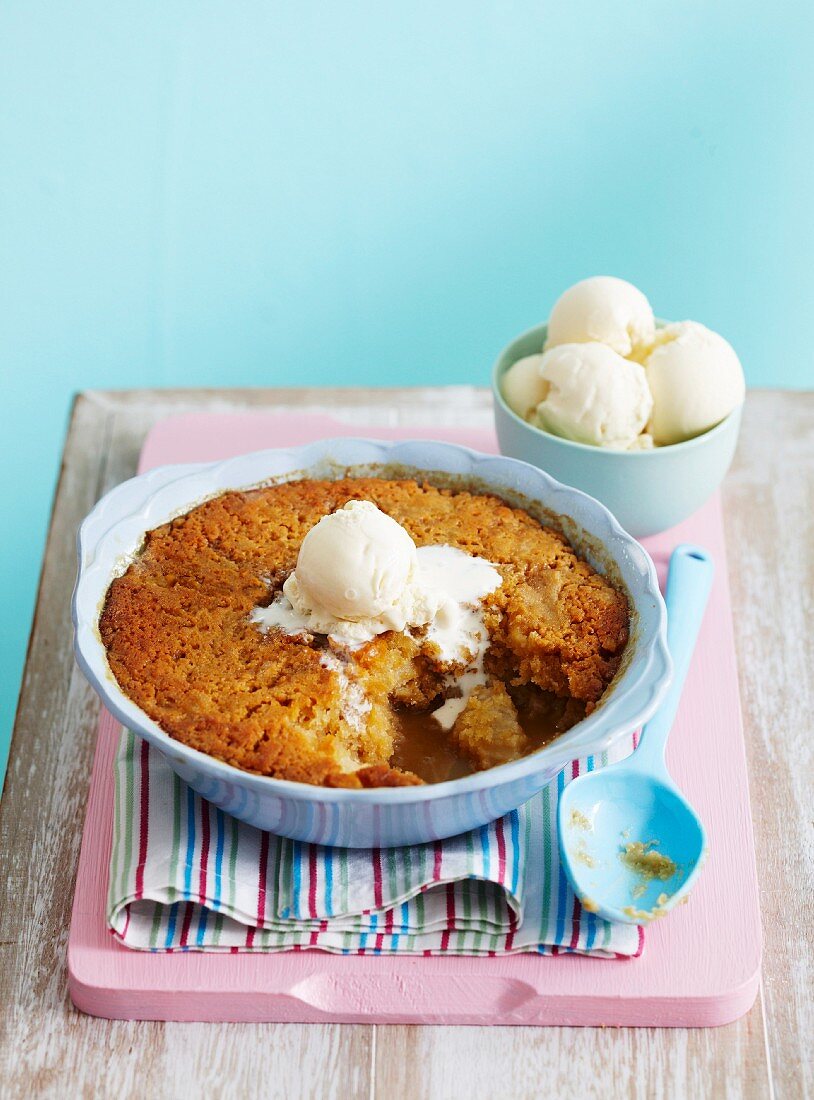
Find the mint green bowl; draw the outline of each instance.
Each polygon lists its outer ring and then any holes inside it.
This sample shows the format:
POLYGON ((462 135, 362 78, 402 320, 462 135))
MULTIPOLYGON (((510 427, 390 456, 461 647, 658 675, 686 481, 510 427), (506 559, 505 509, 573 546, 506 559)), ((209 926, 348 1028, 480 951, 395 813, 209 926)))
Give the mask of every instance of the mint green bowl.
POLYGON ((711 430, 686 442, 644 451, 623 452, 591 446, 557 437, 524 421, 507 406, 501 391, 502 376, 517 360, 543 350, 548 326, 542 323, 513 340, 498 357, 492 376, 495 423, 501 454, 533 464, 561 482, 585 492, 605 505, 629 533, 638 538, 657 533, 676 525, 697 510, 720 485, 731 463, 737 442, 741 418, 742 405, 711 430))

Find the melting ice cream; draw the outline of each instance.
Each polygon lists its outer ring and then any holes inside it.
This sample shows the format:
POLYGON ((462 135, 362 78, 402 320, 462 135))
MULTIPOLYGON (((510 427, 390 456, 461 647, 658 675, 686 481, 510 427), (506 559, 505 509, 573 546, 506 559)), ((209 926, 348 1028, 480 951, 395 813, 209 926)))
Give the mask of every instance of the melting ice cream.
POLYGON ((501 585, 501 575, 492 564, 449 545, 417 547, 406 530, 370 502, 354 500, 322 519, 309 531, 302 544, 295 569, 284 584, 283 590, 267 607, 256 607, 249 617, 264 632, 275 627, 293 635, 306 633, 327 635, 335 645, 352 651, 388 630, 421 632, 437 648, 439 660, 457 668, 450 673, 459 694, 445 702, 433 715, 445 729, 450 729, 475 686, 487 682, 482 665, 489 642, 481 607, 483 599, 501 585))

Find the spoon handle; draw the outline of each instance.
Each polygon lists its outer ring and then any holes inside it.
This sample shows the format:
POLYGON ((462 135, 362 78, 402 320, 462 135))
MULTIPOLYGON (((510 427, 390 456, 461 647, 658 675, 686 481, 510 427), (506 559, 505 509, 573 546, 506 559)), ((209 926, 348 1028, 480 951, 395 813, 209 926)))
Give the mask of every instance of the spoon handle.
POLYGON ((667 643, 673 662, 673 678, 667 693, 656 714, 642 729, 639 746, 634 757, 639 766, 663 768, 665 746, 676 714, 710 592, 714 570, 712 558, 703 548, 690 544, 681 544, 674 549, 670 559, 665 598, 667 610, 667 643))

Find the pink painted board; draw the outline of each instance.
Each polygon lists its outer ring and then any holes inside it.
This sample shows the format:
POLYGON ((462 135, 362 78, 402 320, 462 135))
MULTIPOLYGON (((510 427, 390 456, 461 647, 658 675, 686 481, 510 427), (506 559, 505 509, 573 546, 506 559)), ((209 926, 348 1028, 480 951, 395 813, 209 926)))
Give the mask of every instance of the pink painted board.
MULTIPOLYGON (((717 564, 716 580, 668 754, 672 773, 701 814, 710 835, 710 857, 689 903, 647 930, 644 955, 636 960, 613 961, 564 956, 516 955, 492 958, 414 958, 334 956, 318 952, 225 955, 196 953, 166 955, 135 952, 114 943, 104 920, 112 821, 112 765, 118 727, 106 714, 101 720, 76 886, 68 953, 70 993, 77 1008, 108 1018, 220 1021, 286 1021, 451 1024, 653 1026, 717 1026, 738 1018, 752 1006, 760 980, 761 934, 753 838, 720 504, 716 498, 674 530, 645 541, 663 577, 671 548, 680 541, 697 541, 711 550, 717 564)), ((349 426, 323 416, 222 413, 178 416, 158 423, 144 445, 141 470, 170 462, 216 459, 264 447, 293 445, 334 435, 367 435, 382 438, 445 438, 490 452, 498 450, 492 431, 438 428, 423 430, 349 426)))

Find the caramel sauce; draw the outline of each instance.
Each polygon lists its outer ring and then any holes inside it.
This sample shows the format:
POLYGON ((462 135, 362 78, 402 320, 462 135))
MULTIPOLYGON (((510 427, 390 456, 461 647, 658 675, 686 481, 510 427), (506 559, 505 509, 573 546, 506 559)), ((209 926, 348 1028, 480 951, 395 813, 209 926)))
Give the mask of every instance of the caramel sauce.
MULTIPOLYGON (((391 766, 413 773, 428 783, 439 783, 471 774, 477 769, 471 760, 457 750, 451 732, 443 730, 432 716, 432 711, 402 710, 394 711, 398 731, 391 766)), ((584 705, 573 700, 560 699, 550 693, 525 687, 512 692, 517 709, 519 723, 530 743, 526 755, 538 750, 561 735, 584 717, 584 705)))
POLYGON ((465 757, 459 754, 452 742, 450 732, 443 729, 429 711, 404 710, 395 713, 398 730, 391 765, 413 773, 429 783, 436 783, 468 775, 475 770, 473 764, 465 757))

